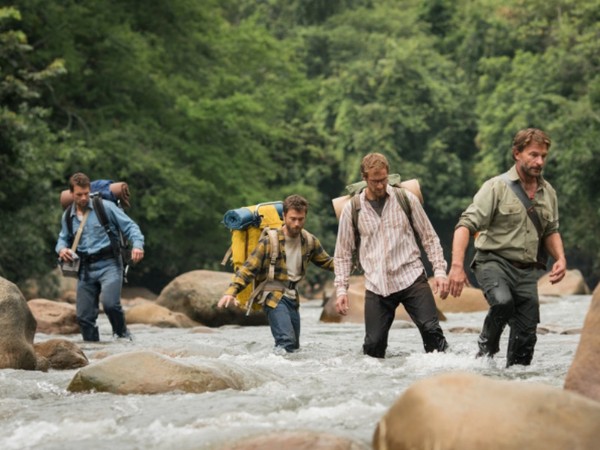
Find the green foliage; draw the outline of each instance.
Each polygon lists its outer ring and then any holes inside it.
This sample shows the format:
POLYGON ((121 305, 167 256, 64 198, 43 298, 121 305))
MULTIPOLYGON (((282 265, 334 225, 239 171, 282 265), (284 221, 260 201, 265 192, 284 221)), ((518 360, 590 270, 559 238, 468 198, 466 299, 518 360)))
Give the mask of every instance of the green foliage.
MULTIPOLYGON (((300 193, 311 203, 307 226, 333 253, 337 226, 330 200, 341 194, 345 185, 358 179, 360 159, 368 152, 381 151, 389 157, 392 172, 419 179, 431 219, 448 247, 454 223, 482 180, 511 166, 510 141, 517 130, 532 125, 548 130, 554 140, 546 173, 559 192, 564 242, 574 261, 600 261, 600 244, 593 238, 600 216, 596 195, 598 157, 595 147, 600 99, 599 54, 600 11, 593 0, 456 0, 169 0, 68 0, 60 2, 17 0, 14 7, 0 9, 0 207, 4 221, 0 225, 0 275, 18 281, 52 268, 60 213, 57 198, 72 171, 83 171, 94 177, 129 181, 133 196, 132 217, 140 224, 147 238, 146 259, 130 273, 132 282, 158 290, 178 273, 201 268, 217 269, 230 237, 220 222, 225 210, 300 193)), ((588 276, 600 268, 581 267, 588 276)), ((314 282, 323 274, 309 274, 314 282)))
POLYGON ((60 179, 64 160, 71 152, 64 144, 64 135, 52 133, 47 124, 48 109, 36 105, 40 92, 40 86, 65 72, 62 61, 56 60, 39 68, 29 65, 32 48, 28 43, 26 34, 17 28, 21 17, 18 10, 11 8, 0 8, 0 106, 0 201, 0 276, 19 282, 31 275, 38 275, 47 272, 53 258, 53 250, 47 246, 47 241, 55 234, 58 209, 57 195, 54 189, 60 179))

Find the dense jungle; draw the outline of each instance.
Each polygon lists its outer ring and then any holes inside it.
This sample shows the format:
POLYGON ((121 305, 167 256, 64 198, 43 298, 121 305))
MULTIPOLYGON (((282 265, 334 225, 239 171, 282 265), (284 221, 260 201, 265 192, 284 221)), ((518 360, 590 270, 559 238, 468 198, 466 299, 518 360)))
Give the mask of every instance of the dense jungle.
MULTIPOLYGON (((195 269, 232 270, 219 264, 229 245, 230 233, 221 222, 227 210, 300 193, 311 202, 307 228, 319 237, 328 251, 333 252, 338 224, 330 201, 344 193, 345 186, 359 179, 359 163, 365 152, 380 151, 390 159, 392 173, 419 180, 428 212, 449 258, 454 225, 482 181, 511 167, 510 141, 517 130, 532 126, 547 131, 553 142, 544 175, 558 191, 562 233, 570 268, 580 269, 592 287, 600 280, 600 195, 600 10, 593 0, 18 0, 1 1, 0 12, 0 276, 20 284, 33 277, 43 281, 56 264, 55 246, 61 214, 59 195, 73 172, 83 171, 93 179, 128 181, 132 197, 128 214, 138 222, 146 238, 146 258, 130 272, 130 283, 158 291, 177 275, 195 269)), ((309 275, 315 283, 321 274, 309 275)))

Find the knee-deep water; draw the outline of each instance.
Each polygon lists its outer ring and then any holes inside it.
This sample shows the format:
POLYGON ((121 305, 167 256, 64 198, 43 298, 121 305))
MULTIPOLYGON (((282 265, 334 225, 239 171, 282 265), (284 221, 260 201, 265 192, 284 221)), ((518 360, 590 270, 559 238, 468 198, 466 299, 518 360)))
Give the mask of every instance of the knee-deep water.
POLYGON ((537 346, 531 366, 505 368, 508 330, 503 333, 500 352, 494 360, 475 359, 477 338, 485 313, 449 313, 442 325, 451 348, 446 354, 425 354, 419 333, 411 323, 395 322, 391 330, 386 360, 364 357, 361 351, 364 329, 363 324, 329 324, 319 322, 321 301, 302 302, 301 351, 283 356, 273 354, 273 340, 268 327, 224 327, 201 333, 193 329, 168 329, 139 325, 129 326, 136 339, 132 343, 111 341, 109 322, 102 314, 99 321, 102 343, 83 343, 79 335, 63 336, 36 334, 35 343, 61 336, 78 344, 92 363, 109 354, 151 349, 188 364, 214 364, 244 372, 246 391, 228 390, 198 394, 177 392, 155 395, 118 395, 106 393, 70 393, 66 389, 77 370, 40 372, 0 369, 0 449, 146 449, 217 449, 229 442, 249 436, 283 430, 311 430, 328 432, 355 439, 369 448, 376 423, 405 389, 417 380, 444 372, 464 371, 516 382, 541 383, 561 388, 576 351, 591 296, 543 298, 537 346))

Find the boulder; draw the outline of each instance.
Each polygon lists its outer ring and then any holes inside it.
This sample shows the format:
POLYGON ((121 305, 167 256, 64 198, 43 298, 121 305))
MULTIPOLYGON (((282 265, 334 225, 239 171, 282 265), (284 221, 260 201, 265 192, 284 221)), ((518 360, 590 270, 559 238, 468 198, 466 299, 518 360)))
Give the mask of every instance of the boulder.
MULTIPOLYGON (((463 288, 460 297, 449 296, 443 301, 438 294, 434 294, 434 296, 437 308, 444 313, 466 313, 484 311, 488 310, 489 306, 482 290, 474 287, 467 286, 463 288)), ((433 289, 434 283, 433 278, 429 278, 429 282, 433 289)))
POLYGON ((126 320, 127 324, 145 324, 165 328, 191 328, 200 325, 185 314, 172 311, 151 301, 141 301, 126 311, 126 320))
POLYGON ((87 366, 79 370, 70 383, 67 389, 72 392, 92 391, 107 392, 115 394, 155 394, 178 391, 192 393, 200 393, 228 389, 243 389, 243 374, 233 374, 215 365, 195 366, 184 364, 154 352, 146 351, 139 351, 119 354, 107 357, 96 363, 87 366))
POLYGON ((57 370, 65 370, 76 369, 88 365, 89 361, 83 352, 76 344, 64 339, 51 339, 44 342, 34 344, 34 348, 37 355, 46 358, 49 363, 49 368, 57 370))
MULTIPOLYGON (((364 323, 364 308, 365 280, 363 276, 352 276, 349 280, 349 286, 347 291, 349 303, 349 312, 344 316, 337 313, 335 305, 336 301, 335 293, 324 305, 320 318, 320 322, 333 323, 364 323)), ((412 321, 402 304, 396 309, 395 320, 412 321)), ((438 308, 438 318, 442 321, 446 320, 444 315, 438 308)))
POLYGON ((576 269, 571 270, 567 270, 565 277, 559 283, 551 284, 549 280, 549 273, 544 274, 538 281, 538 292, 540 296, 556 296, 579 295, 589 295, 591 292, 581 272, 576 269))
POLYGON ((16 285, 1 277, 0 279, 0 369, 10 368, 14 369, 33 370, 38 369, 38 361, 34 349, 33 344, 37 323, 24 297, 16 285))
POLYGON ((595 449, 600 439, 600 404, 576 394, 553 387, 535 383, 492 379, 479 375, 458 372, 444 374, 418 381, 410 386, 391 407, 378 424, 373 437, 373 448, 377 450, 388 450, 397 449, 476 450, 491 448, 499 450, 526 449, 530 450, 595 449))
POLYGON ((591 303, 585 319, 581 336, 574 358, 566 377, 564 387, 565 389, 577 392, 596 401, 600 401, 600 334, 598 330, 600 330, 600 292, 596 292, 592 297, 591 303))
POLYGON ((37 328, 35 332, 49 334, 59 334, 64 335, 73 334, 77 334, 80 330, 76 315, 76 310, 75 306, 70 304, 43 299, 32 299, 27 303, 37 322, 37 328))
POLYGON ((262 311, 253 312, 247 317, 244 310, 231 305, 227 308, 217 308, 217 304, 232 280, 232 273, 203 270, 197 270, 180 275, 170 282, 161 292, 156 303, 173 311, 182 313, 199 323, 212 327, 232 324, 237 325, 264 325, 268 323, 265 315, 262 311))
POLYGON ((340 436, 329 433, 312 431, 294 430, 296 431, 282 431, 272 432, 255 436, 246 437, 238 441, 227 444, 219 448, 221 450, 255 450, 274 449, 297 450, 368 450, 367 446, 356 441, 340 436))

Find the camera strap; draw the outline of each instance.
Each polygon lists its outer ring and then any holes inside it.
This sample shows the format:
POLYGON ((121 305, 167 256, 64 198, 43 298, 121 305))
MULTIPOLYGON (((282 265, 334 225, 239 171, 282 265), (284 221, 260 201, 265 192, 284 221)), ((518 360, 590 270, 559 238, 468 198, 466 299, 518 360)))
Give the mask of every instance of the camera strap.
MULTIPOLYGON (((75 253, 80 239, 83 231, 84 226, 86 222, 90 212, 90 209, 87 209, 84 215, 76 233, 71 249, 72 252, 75 253)), ((75 207, 75 205, 72 206, 75 207)))

